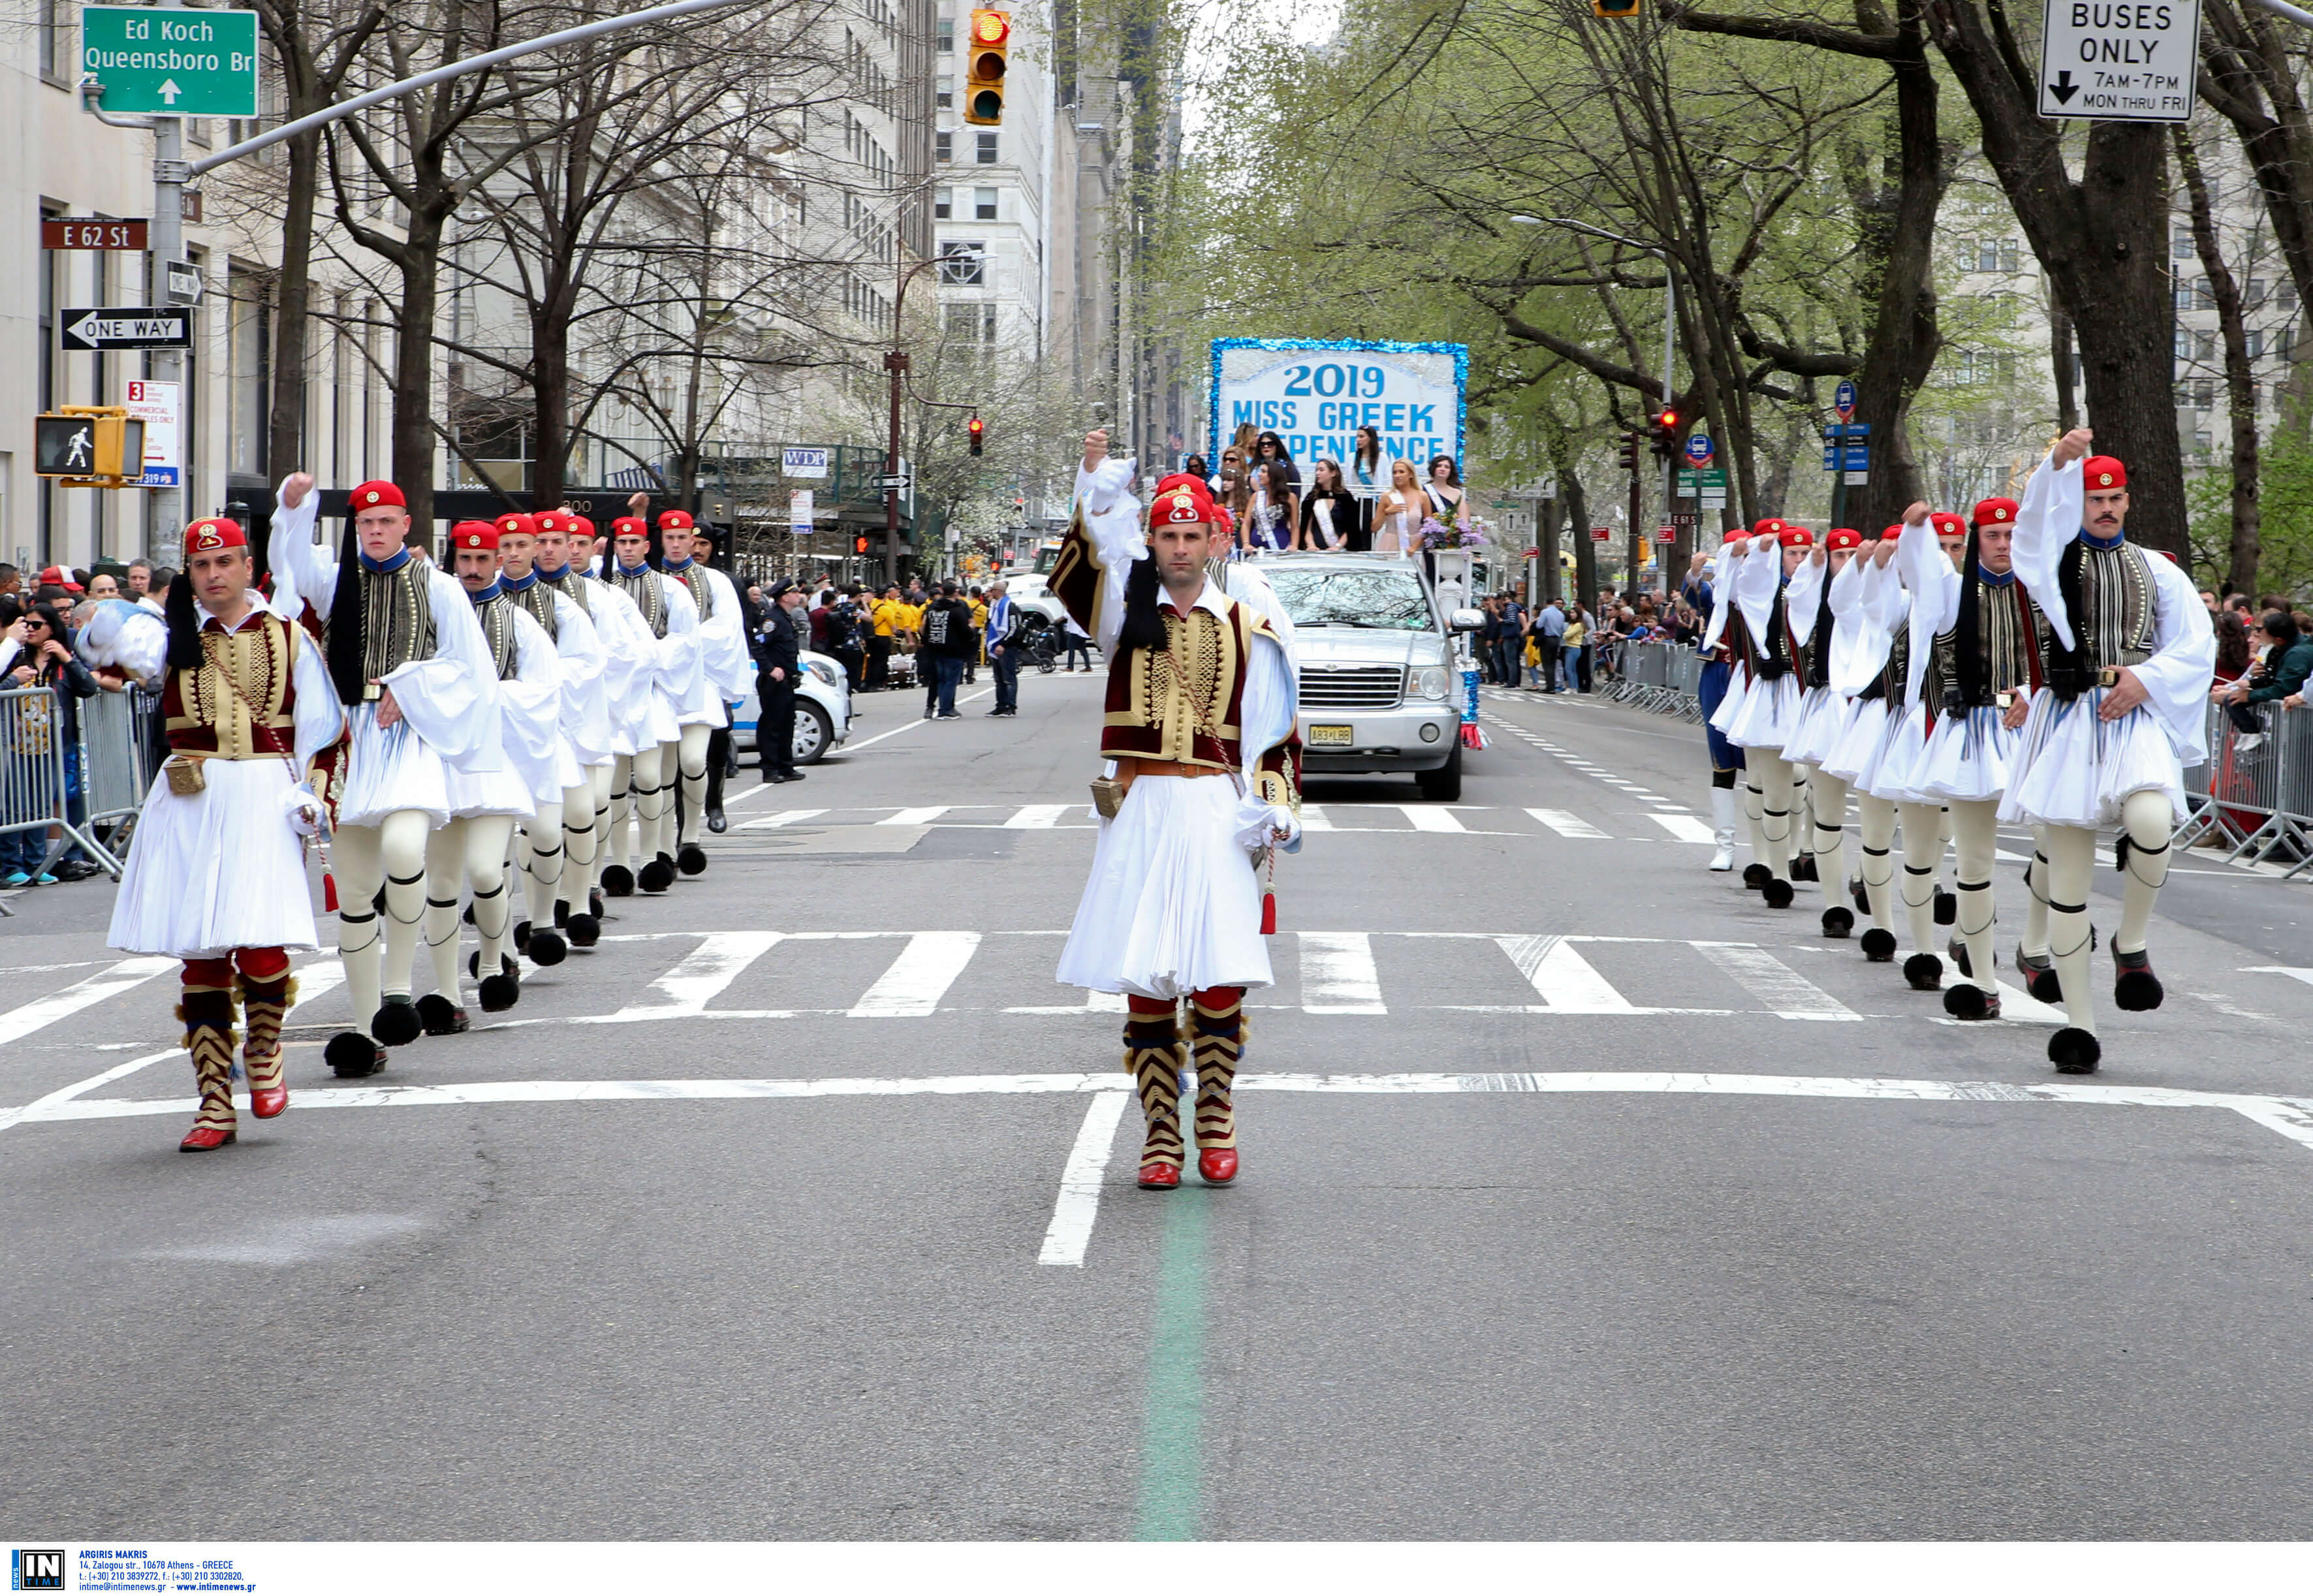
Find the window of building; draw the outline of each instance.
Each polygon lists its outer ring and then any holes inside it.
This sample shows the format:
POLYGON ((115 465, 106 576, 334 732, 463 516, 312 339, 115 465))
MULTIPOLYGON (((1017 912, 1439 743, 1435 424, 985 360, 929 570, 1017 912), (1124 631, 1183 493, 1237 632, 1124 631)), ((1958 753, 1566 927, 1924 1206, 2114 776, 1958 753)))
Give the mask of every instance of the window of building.
POLYGON ((2182 361, 2191 359, 2191 330, 2179 326, 2174 332, 2174 354, 2176 359, 2182 361))
POLYGON ((935 189, 933 208, 935 219, 946 220, 952 217, 954 189, 945 188, 935 189))
POLYGON ((936 79, 936 108, 941 110, 953 110, 954 80, 952 74, 941 74, 936 79))
POLYGON ((974 220, 993 221, 998 219, 998 189, 991 188, 977 188, 974 191, 974 220))
POLYGON ((2215 380, 2209 378, 2198 378, 2193 382, 2194 408, 2205 410, 2213 408, 2215 401, 2215 380))
POLYGON ((2267 289, 2266 280, 2252 276, 2248 281, 2245 303, 2247 309, 2260 308, 2265 301, 2267 289))
POLYGON ((262 475, 267 469, 265 451, 269 382, 268 309, 264 281, 257 272, 236 267, 229 268, 228 382, 230 395, 228 454, 230 471, 262 475))
POLYGON ((941 16, 936 22, 936 49, 942 54, 952 53, 954 48, 954 19, 951 16, 941 16))
POLYGON ((2245 331, 2246 354, 2247 358, 2253 360, 2262 357, 2264 351, 2264 333, 2262 329, 2251 329, 2245 331))
POLYGON ((996 164, 998 161, 998 134, 993 131, 983 131, 976 134, 976 162, 981 164, 996 164))
POLYGON ((2285 278, 2276 282, 2275 295, 2279 308, 2284 312, 2293 311, 2297 304, 2297 289, 2293 278, 2285 278))
POLYGON ((2214 360, 2217 354, 2217 334, 2213 329, 2197 330, 2194 336, 2195 357, 2203 361, 2214 360))
POLYGON ((2194 309, 2215 310, 2215 300, 2212 287, 2206 279, 2194 282, 2194 309))
POLYGON ((989 303, 981 306, 982 313, 981 335, 983 343, 993 345, 997 340, 998 311, 996 303, 989 303))
POLYGON ((73 40, 68 36, 75 21, 63 0, 38 0, 37 20, 40 75, 50 83, 69 84, 66 73, 70 69, 73 40))
POLYGON ((2286 363, 2291 360, 2294 330, 2293 327, 2283 327, 2273 330, 2267 353, 2276 361, 2286 363))
POLYGON ((969 303, 952 303, 945 307, 944 335, 950 342, 963 343, 972 341, 975 337, 979 322, 980 306, 969 303))
POLYGON ((948 162, 953 161, 953 134, 951 130, 943 129, 935 132, 935 161, 940 162, 948 162))
POLYGON ((2195 431, 2193 436, 2193 449, 2195 453, 2207 454, 2212 449, 2212 435, 2207 430, 2195 431))
POLYGON ((939 248, 939 279, 945 285, 981 285, 985 280, 985 241, 945 241, 939 248))
POLYGON ((2191 233, 2182 229, 2173 231, 2171 250, 2173 259, 2180 261, 2193 259, 2194 253, 2194 245, 2191 233))

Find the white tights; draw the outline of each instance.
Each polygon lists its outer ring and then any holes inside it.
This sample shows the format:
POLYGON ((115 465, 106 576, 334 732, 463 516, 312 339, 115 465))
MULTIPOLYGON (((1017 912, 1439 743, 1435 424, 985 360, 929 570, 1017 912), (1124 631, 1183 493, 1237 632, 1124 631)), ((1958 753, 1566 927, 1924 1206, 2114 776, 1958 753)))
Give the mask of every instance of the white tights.
POLYGON ((1989 994, 1995 991, 1993 932, 1995 916, 1992 877, 1997 847, 1998 800, 1981 802, 1952 802, 1948 807, 1954 832, 1957 902, 1957 928, 1966 951, 1971 973, 1966 978, 1989 994))
POLYGON ((1826 903, 1844 895, 1857 868, 1844 823, 1850 788, 1845 781, 1814 767, 1794 767, 1806 774, 1807 804, 1811 819, 1812 848, 1826 903))
POLYGON ((391 812, 377 827, 341 826, 333 833, 332 872, 339 892, 340 953, 356 1027, 366 1030, 388 991, 407 998, 425 905, 425 866, 430 817, 419 810, 391 812), (381 938, 380 912, 385 919, 381 938))
POLYGON ((510 934, 512 916, 506 864, 516 817, 507 814, 453 819, 429 837, 425 850, 426 934, 437 992, 453 1004, 462 1003, 458 963, 461 886, 471 886, 475 923, 481 944, 478 967, 485 976, 499 973, 510 934))
MULTIPOLYGON (((692 724, 683 726, 678 745, 664 745, 676 750, 668 767, 679 769, 681 837, 696 844, 702 835, 708 755, 714 727, 692 724)), ((671 855, 675 851, 675 837, 668 836, 662 837, 661 850, 671 855)))

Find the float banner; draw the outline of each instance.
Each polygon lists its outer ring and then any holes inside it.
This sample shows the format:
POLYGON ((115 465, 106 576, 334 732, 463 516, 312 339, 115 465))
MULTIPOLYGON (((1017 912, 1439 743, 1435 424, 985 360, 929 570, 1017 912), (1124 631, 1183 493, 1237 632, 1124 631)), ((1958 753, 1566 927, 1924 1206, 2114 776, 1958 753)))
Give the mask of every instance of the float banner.
POLYGON ((1224 338, 1211 343, 1210 458, 1215 463, 1241 423, 1279 434, 1308 485, 1313 460, 1327 457, 1345 464, 1353 457, 1356 428, 1369 425, 1377 430, 1385 460, 1408 459, 1425 481, 1429 459, 1444 452, 1464 465, 1464 404, 1468 363, 1466 345, 1379 341, 1224 338))

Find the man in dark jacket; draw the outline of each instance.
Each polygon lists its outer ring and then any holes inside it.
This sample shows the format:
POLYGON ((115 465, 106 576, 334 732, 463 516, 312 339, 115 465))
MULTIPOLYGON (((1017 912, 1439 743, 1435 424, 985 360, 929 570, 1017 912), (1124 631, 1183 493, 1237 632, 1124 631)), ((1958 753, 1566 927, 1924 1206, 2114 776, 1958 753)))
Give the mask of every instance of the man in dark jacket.
POLYGON ((952 720, 961 718, 954 706, 955 691, 963 674, 964 661, 977 647, 969 606, 963 602, 958 583, 951 580, 941 585, 938 597, 927 606, 921 625, 919 657, 929 662, 926 717, 952 720))
POLYGON ((771 587, 769 616, 756 653, 759 707, 757 732, 759 767, 765 783, 783 783, 805 779, 793 766, 795 734, 795 695, 800 650, 796 617, 803 599, 792 582, 782 579, 771 587))

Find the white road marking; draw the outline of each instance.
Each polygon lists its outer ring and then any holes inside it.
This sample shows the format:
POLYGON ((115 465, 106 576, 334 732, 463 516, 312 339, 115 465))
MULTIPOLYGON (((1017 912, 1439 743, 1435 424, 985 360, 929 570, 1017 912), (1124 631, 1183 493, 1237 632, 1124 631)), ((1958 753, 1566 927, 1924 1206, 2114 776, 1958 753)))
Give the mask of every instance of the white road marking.
POLYGON ((136 1057, 52 1092, 22 1108, 0 1109, 0 1130, 4 1130, 27 1118, 81 1098, 86 1092, 141 1070, 160 1060, 184 1056, 183 1049, 172 1048, 136 1057))
POLYGON ((1300 816, 1304 833, 1334 831, 1336 828, 1324 806, 1304 802, 1300 816))
POLYGON ((1061 818, 1073 809, 1087 807, 1077 804, 1038 804, 1021 807, 1001 823, 1004 829, 1053 829, 1061 818))
POLYGON ((2313 985, 2313 968, 2274 966, 2257 966, 2254 967, 2243 967, 2243 973, 2273 973, 2286 976, 2308 985, 2313 985))
POLYGON ((1522 935, 1493 938, 1542 998, 1548 1012, 1566 1013, 1631 1014, 1635 1009, 1564 937, 1552 935, 1522 935))
POLYGON ((330 958, 319 960, 295 971, 296 988, 295 1001, 285 1017, 285 1023, 292 1022, 306 1005, 325 995, 343 984, 346 976, 342 963, 339 959, 330 958))
POLYGON ((937 820, 954 806, 942 805, 916 808, 904 808, 894 811, 893 814, 874 823, 882 826, 907 826, 926 825, 937 820))
POLYGON ((1438 833, 1461 833, 1467 829, 1456 816, 1447 810, 1415 805, 1395 805, 1405 816, 1412 829, 1417 831, 1438 833))
POLYGON ((1054 1006, 1012 1006, 1000 1011, 1007 1013, 1047 1016, 1090 1014, 1124 1014, 1130 1011, 1125 995, 1086 990, 1085 1004, 1054 1006))
POLYGON ((1658 810, 1649 817, 1667 830, 1675 840, 1685 843, 1711 844, 1716 839, 1710 827, 1691 814, 1664 812, 1658 810))
POLYGON ((179 967, 179 960, 160 956, 136 956, 119 960, 76 983, 0 1014, 0 1047, 17 1041, 54 1023, 179 967))
POLYGON ((780 828, 803 820, 815 818, 829 812, 827 809, 794 809, 781 811, 741 823, 735 829, 746 831, 780 828))
MULTIPOLYGON (((855 753, 893 737, 918 729, 921 724, 936 723, 921 717, 909 721, 891 730, 856 742, 848 742, 840 750, 830 751, 846 754, 855 753)), ((979 692, 957 698, 955 702, 960 709, 963 706, 992 696, 995 689, 992 686, 979 692)))
POLYGON ((1299 934, 1303 1008, 1306 1013, 1330 1014, 1385 1014, 1370 936, 1365 933, 1304 933, 1299 934))
POLYGON ((596 1021, 602 1023, 624 1023, 697 1016, 745 969, 784 938, 780 933, 747 931, 708 934, 699 947, 650 985, 644 1000, 596 1021))
POLYGON ((1526 811, 1531 817, 1564 837, 1576 839, 1608 838, 1609 834, 1567 811, 1545 808, 1529 808, 1526 811))
POLYGON ((1123 1089, 1095 1092, 1064 1169, 1055 1207, 1037 1261, 1041 1266, 1081 1267, 1096 1217, 1103 1182, 1119 1125, 1132 1093, 1123 1089))
POLYGON ((1696 941, 1690 944, 1731 977, 1781 1019, 1816 1021, 1860 1021, 1861 1017, 1763 949, 1749 945, 1696 941))
POLYGON ((923 1017, 934 1013, 942 996, 968 963, 981 940, 979 932, 914 932, 894 961, 849 1012, 851 1018, 923 1017))

